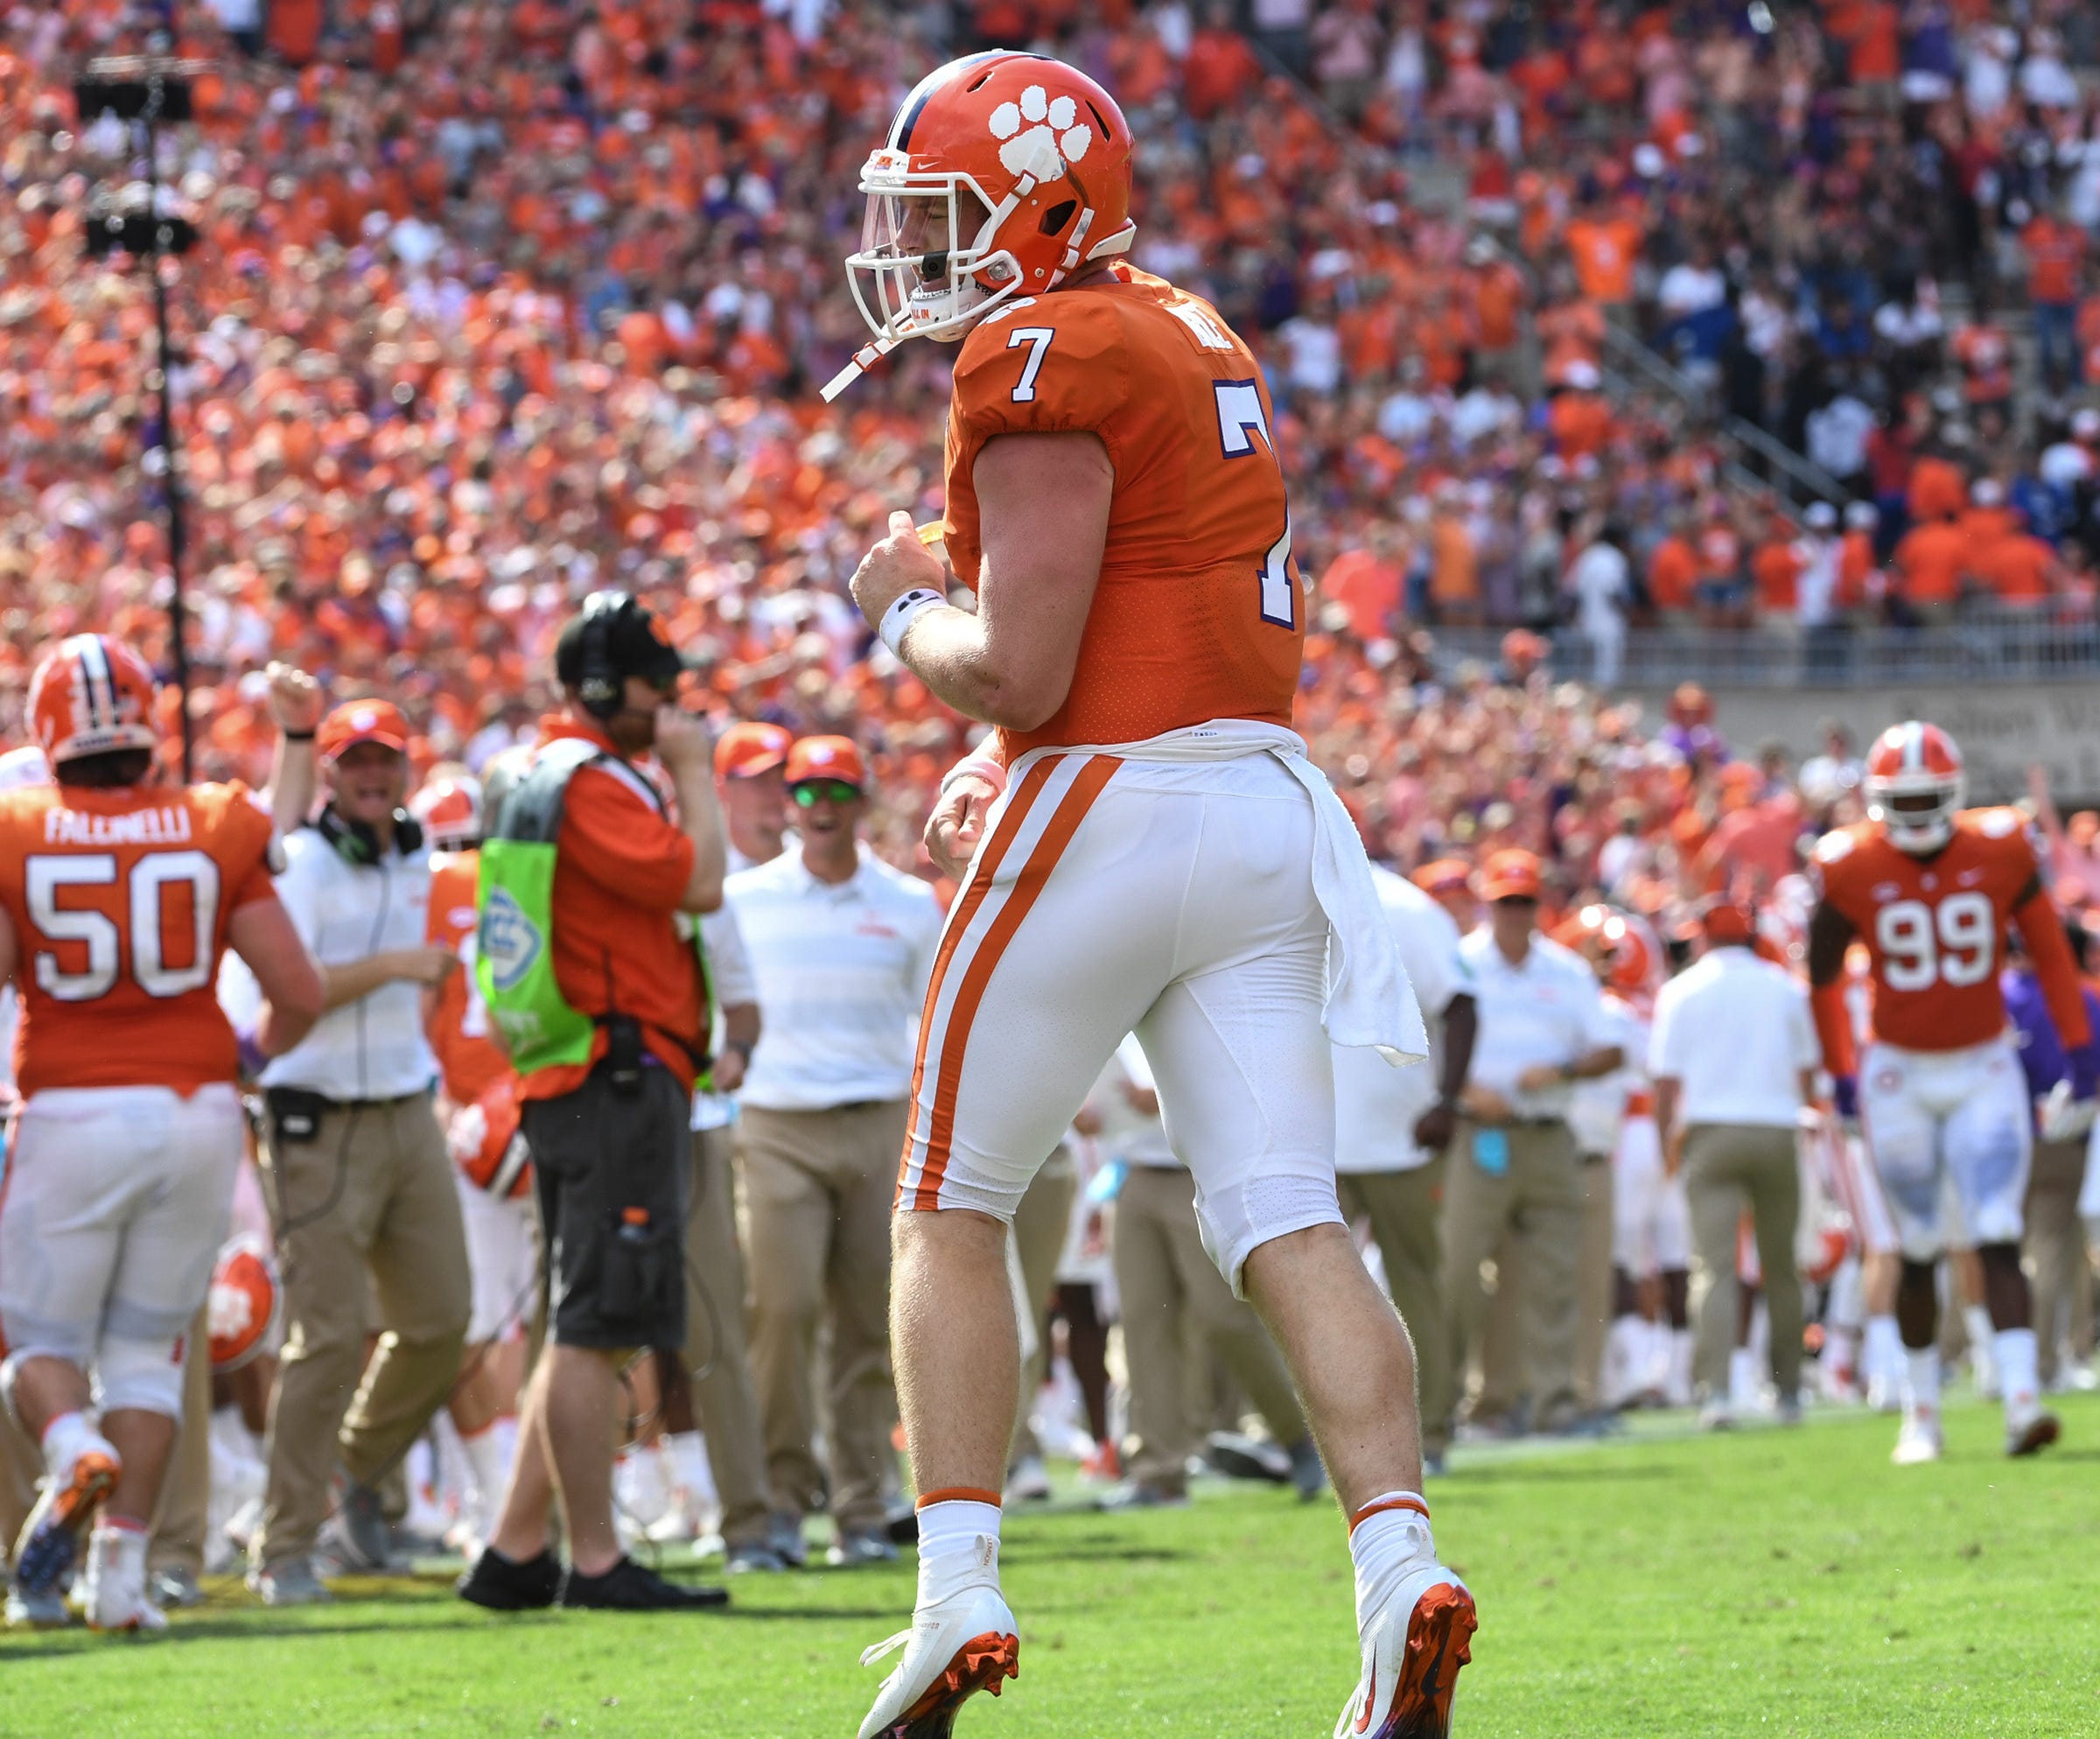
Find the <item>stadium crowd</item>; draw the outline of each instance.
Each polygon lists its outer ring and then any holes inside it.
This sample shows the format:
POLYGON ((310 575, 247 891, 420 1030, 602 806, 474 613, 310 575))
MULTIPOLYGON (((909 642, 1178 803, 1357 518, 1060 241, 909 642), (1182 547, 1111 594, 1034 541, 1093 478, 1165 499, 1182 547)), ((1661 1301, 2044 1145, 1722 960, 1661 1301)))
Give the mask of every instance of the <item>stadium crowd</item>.
MULTIPOLYGON (((1371 847, 1479 937, 1483 903, 1524 900, 1612 989, 1642 997, 1710 943, 1714 908, 1755 902, 1781 957, 1798 957, 1807 847, 1860 815, 1860 762, 1840 733, 1810 762, 1720 739, 1705 695, 1680 688, 1664 714, 1551 677, 1548 635, 1567 620, 1600 642, 1643 617, 1704 624, 1928 618, 1978 596, 2090 614, 2100 529, 2100 416, 2077 399, 2100 332, 2082 242, 2095 225, 2091 102, 2063 70, 2093 60, 2079 8, 2049 29, 1871 4, 1710 29, 1698 8, 1559 16, 1256 1, 1244 23, 1351 124, 1345 134, 1252 52, 1224 11, 1179 5, 598 4, 214 4, 179 6, 177 47, 212 63, 164 166, 204 238, 174 284, 200 775, 264 781, 279 745, 270 661, 309 670, 333 699, 398 705, 414 782, 463 782, 541 736, 556 633, 600 587, 645 600, 686 655, 685 700, 716 726, 778 725, 782 747, 716 762, 746 873, 803 847, 780 813, 737 838, 739 783, 768 775, 872 796, 864 830, 907 907, 934 879, 918 831, 964 729, 866 635, 844 584, 893 506, 937 519, 942 355, 915 346, 836 410, 812 395, 862 336, 836 286, 858 159, 920 69, 971 41, 1046 41, 1118 89, 1142 141, 1139 262, 1203 291, 1257 345, 1274 382, 1300 559, 1320 601, 1296 719, 1371 847), (1722 403, 1810 453, 1851 496, 1801 515, 1726 480, 1719 436, 1675 400, 1604 391, 1607 321, 1625 320, 1710 377, 1722 403), (2025 291, 2046 390, 2014 396, 2015 347, 1990 312, 2025 291), (1416 201, 1410 178, 1457 155, 1470 182, 1457 214, 1416 201), (1494 667, 1441 653, 1435 627, 1510 626, 1494 667), (1964 286, 1971 324, 1942 330, 1934 284, 1964 286), (1586 151, 1547 158, 1548 126, 1587 128, 1586 151), (789 772, 786 738, 843 758, 789 772), (1865 231, 1847 221, 1866 186, 1887 195, 1865 231)), ((79 235, 90 186, 128 175, 122 129, 77 120, 70 81, 84 55, 139 46, 129 8, 78 4, 0 20, 0 706, 18 717, 34 656, 74 629, 107 632, 169 669, 161 475, 139 458, 151 312, 140 277, 84 266, 79 235)), ((1566 1395, 1536 1396, 1508 1287, 1450 1398, 1468 1430, 1587 1429, 1622 1401, 1690 1398, 1688 1252, 1614 1288, 1608 1191, 1589 1191, 1570 1273, 1583 1312, 1566 1395), (1614 1316, 1678 1338, 1636 1372, 1603 1332, 1614 1316)), ((1158 1161, 1156 1097, 1127 1055, 1075 1129, 1050 1280, 1059 1304, 1037 1435, 1116 1473, 1126 1399, 1110 1399, 1102 1328, 1115 1312, 1112 1182, 1158 1161)), ((1229 1375, 1198 1360, 1219 1463, 1317 1487, 1281 1398, 1265 1406, 1243 1319, 1192 1298, 1229 1375)), ((622 1487, 630 1521, 668 1539, 712 1520, 695 1433, 638 1429, 622 1487)), ((2037 792, 2063 901, 2100 898, 2090 817, 2063 824, 2037 792)), ((226 1496, 252 1473, 263 1414, 252 1386, 215 1425, 226 1496)), ((418 1497, 476 1487, 426 1448, 410 1458, 418 1497)), ((892 1464, 851 1493, 864 1557, 892 1464)), ((1172 1501, 1175 1471, 1155 1453, 1125 1501, 1172 1501)), ((831 1497, 807 1441, 784 1448, 812 1504, 831 1497)), ((1715 1419, 1762 1403, 1754 1376, 1707 1394, 1715 1419)), ((751 1544, 750 1568, 806 1550, 799 1529, 751 1544)), ((1645 1061, 1631 1043, 1586 1044, 1564 1060, 1645 1061)), ((2063 1381, 2090 1344, 2076 1308, 2066 1326, 2063 1381)), ((872 1382, 860 1360, 854 1442, 865 1447, 872 1382)), ((1860 1312, 1827 1301, 1817 1326, 1857 1334, 1860 1312)))

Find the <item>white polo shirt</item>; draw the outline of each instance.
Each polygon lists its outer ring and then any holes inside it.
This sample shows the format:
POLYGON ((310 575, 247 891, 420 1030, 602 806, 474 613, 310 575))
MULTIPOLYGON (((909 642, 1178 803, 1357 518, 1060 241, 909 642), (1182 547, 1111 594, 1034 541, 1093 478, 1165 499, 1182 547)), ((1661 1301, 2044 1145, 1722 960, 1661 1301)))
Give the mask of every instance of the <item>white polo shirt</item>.
MULTIPOLYGON (((287 866, 274 883, 294 928, 318 964, 347 965, 377 953, 422 947, 426 942, 431 869, 428 852, 388 852, 373 866, 348 864, 315 826, 296 829, 283 842, 287 866)), ((301 1088, 340 1101, 399 1097, 430 1088, 439 1070, 424 1029, 421 985, 396 979, 323 1014, 303 1041, 267 1064, 260 1077, 262 1086, 301 1088)), ((222 980, 222 1001, 238 1003, 247 988, 222 980)), ((247 971, 229 952, 225 977, 229 979, 247 971)))
MULTIPOLYGON (((1337 1171, 1343 1174, 1380 1173, 1417 1168, 1431 1158, 1412 1139, 1413 1125, 1436 1102, 1438 1066, 1436 1060, 1400 1067, 1390 1066, 1373 1048, 1335 1045, 1333 1058, 1336 1104, 1337 1171)), ((1442 1014, 1456 994, 1472 994, 1471 971, 1460 951, 1460 931, 1446 911, 1412 883, 1375 864, 1371 871, 1381 907, 1427 1025, 1442 1014)))
POLYGON ((739 1099, 745 1105, 763 1110, 800 1111, 906 1098, 910 1091, 914 1033, 943 918, 931 887, 881 863, 863 845, 858 873, 844 884, 825 883, 808 873, 799 849, 727 878, 724 897, 743 935, 764 1025, 739 1099))
POLYGON ((1675 1078, 1681 1083, 1678 1118, 1682 1125, 1719 1124, 1793 1127, 1802 1106, 1800 1071, 1818 1066, 1820 1053, 1807 991, 1787 971, 1743 946, 1715 947, 1662 989, 1657 1000, 1649 1052, 1649 1073, 1657 1079, 1675 1078))
MULTIPOLYGON (((705 949, 713 997, 714 1027, 710 1047, 718 1055, 723 1041, 723 1010, 757 1002, 756 985, 734 911, 725 903, 697 919, 705 949)), ((724 1127, 735 1120, 735 1100, 732 1095, 696 1091, 690 1126, 696 1131, 724 1127)))
POLYGON ((1566 1118, 1572 1097, 1572 1086, 1562 1083, 1535 1092, 1519 1091, 1516 1081, 1526 1069, 1536 1064, 1565 1065, 1600 1048, 1617 1043, 1620 1035, 1606 1017, 1598 981, 1591 966, 1574 952, 1541 935, 1533 935, 1522 964, 1512 965, 1495 943, 1490 925, 1484 923, 1460 943, 1460 957, 1473 974, 1479 1022, 1469 1079, 1508 1098, 1518 1118, 1527 1120, 1566 1118))

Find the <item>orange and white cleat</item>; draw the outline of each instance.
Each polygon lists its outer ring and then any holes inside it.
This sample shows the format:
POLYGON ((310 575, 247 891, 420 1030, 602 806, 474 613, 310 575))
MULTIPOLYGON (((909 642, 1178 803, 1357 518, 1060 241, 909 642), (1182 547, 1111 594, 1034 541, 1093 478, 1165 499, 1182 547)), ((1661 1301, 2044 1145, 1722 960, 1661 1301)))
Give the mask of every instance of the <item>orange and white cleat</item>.
POLYGON ((122 1465, 115 1449, 102 1437, 90 1435, 62 1476, 47 1477, 38 1499, 24 1523, 15 1552, 14 1588, 29 1599, 60 1591, 74 1564, 80 1545, 101 1504, 116 1484, 122 1465))
POLYGON ((1014 1618, 998 1589, 980 1585, 967 1588, 914 1615, 913 1627, 865 1651, 861 1664, 870 1665, 902 1647, 904 1658, 884 1681, 873 1707, 859 1728, 858 1739, 948 1739, 960 1706, 980 1690, 1000 1695, 1004 1680, 1018 1677, 1018 1639, 1014 1618))
POLYGON ((1458 1672, 1470 1661, 1470 1644, 1478 1623, 1471 1594, 1452 1572, 1432 1562, 1404 1581, 1396 1595, 1376 1613, 1362 1632, 1364 1675, 1335 1728, 1335 1739, 1447 1739, 1458 1672))

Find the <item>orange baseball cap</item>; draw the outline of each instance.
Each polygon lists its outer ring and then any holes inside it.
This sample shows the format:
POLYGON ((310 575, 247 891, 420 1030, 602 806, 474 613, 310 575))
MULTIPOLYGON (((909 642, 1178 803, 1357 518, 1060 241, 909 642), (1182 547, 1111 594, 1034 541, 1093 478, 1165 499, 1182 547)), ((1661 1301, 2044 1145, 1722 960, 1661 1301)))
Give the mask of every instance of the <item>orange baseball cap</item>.
POLYGON ((731 726, 715 743, 712 768, 718 780, 750 776, 777 768, 788 759, 794 739, 789 732, 779 725, 761 721, 742 721, 731 726))
POLYGON ((406 753, 412 733, 403 714, 394 704, 382 699, 367 698, 346 703, 329 712, 317 729, 316 753, 326 761, 338 758, 350 748, 362 743, 375 742, 397 753, 406 753))
POLYGON ((1470 867, 1460 859, 1445 859, 1433 861, 1417 869, 1410 879, 1421 891, 1433 894, 1452 892, 1469 885, 1472 873, 1470 867))
POLYGON ((1718 898, 1704 903, 1698 914, 1701 926, 1708 941, 1718 945, 1749 943, 1755 935, 1755 921, 1748 908, 1738 902, 1718 898))
POLYGON ((1492 901, 1512 898, 1538 900, 1542 894, 1542 883, 1539 861, 1530 851, 1513 848, 1495 852, 1488 859, 1481 873, 1479 890, 1481 899, 1492 901))
POLYGON ((787 758, 786 780, 789 785, 816 779, 834 779, 862 789, 867 784, 864 766, 858 747, 850 739, 840 736, 814 736, 795 740, 787 758))

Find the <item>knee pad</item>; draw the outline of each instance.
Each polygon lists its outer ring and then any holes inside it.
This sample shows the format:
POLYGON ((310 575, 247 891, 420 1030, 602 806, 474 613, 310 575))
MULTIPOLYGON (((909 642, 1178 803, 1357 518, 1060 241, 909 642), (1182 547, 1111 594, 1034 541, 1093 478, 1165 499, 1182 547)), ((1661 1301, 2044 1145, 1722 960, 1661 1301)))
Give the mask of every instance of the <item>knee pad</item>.
POLYGON ((184 1369, 180 1338, 157 1341, 112 1337, 105 1339, 96 1363, 97 1404, 103 1413, 120 1409, 133 1409, 159 1414, 178 1421, 181 1417, 184 1369))

